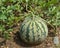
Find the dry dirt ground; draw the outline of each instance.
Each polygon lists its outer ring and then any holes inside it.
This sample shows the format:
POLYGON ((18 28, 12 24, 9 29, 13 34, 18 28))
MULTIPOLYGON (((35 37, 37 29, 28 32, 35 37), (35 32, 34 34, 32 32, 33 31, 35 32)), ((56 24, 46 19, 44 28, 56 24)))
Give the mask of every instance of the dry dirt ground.
MULTIPOLYGON (((13 33, 11 33, 11 38, 5 42, 4 40, 3 42, 3 38, 0 38, 0 48, 60 48, 60 45, 56 46, 53 42, 54 34, 52 29, 49 30, 49 36, 47 37, 45 41, 40 44, 36 45, 29 45, 25 43, 20 40, 18 35, 19 29, 19 27, 15 27, 13 33), (2 43, 1 41, 2 39, 2 43)), ((60 32, 60 27, 59 29, 58 27, 57 32, 59 32, 60 32)), ((60 38, 60 33, 58 34, 59 40, 60 38)))

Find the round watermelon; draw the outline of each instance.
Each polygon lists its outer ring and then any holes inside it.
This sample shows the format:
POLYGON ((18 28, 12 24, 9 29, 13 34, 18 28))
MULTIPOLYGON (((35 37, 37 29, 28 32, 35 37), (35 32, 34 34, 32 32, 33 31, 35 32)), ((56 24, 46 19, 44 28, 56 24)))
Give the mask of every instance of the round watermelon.
POLYGON ((20 36, 23 41, 27 43, 31 44, 35 43, 33 44, 37 43, 36 44, 41 42, 44 41, 48 34, 48 29, 46 24, 43 20, 43 19, 37 16, 32 17, 34 16, 29 16, 28 18, 27 16, 21 25, 20 30, 20 36))

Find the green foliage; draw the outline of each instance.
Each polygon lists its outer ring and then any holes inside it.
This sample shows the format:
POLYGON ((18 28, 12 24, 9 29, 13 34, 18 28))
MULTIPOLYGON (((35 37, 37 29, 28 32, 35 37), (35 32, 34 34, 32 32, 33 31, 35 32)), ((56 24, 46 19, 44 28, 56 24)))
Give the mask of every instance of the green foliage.
MULTIPOLYGON (((31 11, 34 12, 36 15, 38 15, 54 26, 58 25, 57 26, 60 26, 60 1, 59 0, 10 0, 8 1, 8 0, 0 0, 0 32, 3 32, 4 35, 3 36, 5 36, 6 34, 9 34, 10 31, 6 31, 6 28, 9 27, 7 30, 9 30, 9 29, 13 29, 13 28, 11 28, 14 24, 17 24, 19 21, 24 20, 25 17, 29 14, 29 11, 31 11), (8 32, 5 34, 5 32, 8 32), (8 26, 6 27, 6 26, 8 26)), ((8 35, 7 35, 8 36, 8 35)))

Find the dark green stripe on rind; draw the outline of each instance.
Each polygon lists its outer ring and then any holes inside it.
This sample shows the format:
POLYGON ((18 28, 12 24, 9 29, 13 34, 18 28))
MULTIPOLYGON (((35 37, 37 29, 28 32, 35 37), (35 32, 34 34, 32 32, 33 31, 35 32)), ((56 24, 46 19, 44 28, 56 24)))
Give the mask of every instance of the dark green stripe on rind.
POLYGON ((26 33, 26 40, 29 41, 29 34, 30 30, 29 29, 31 22, 26 26, 28 26, 26 30, 27 30, 26 33))
POLYGON ((34 30, 34 23, 32 21, 32 29, 33 39, 33 43, 35 41, 34 30))
POLYGON ((20 32, 21 35, 24 31, 23 28, 25 24, 23 25, 21 25, 20 32))
POLYGON ((20 33, 22 34, 24 32, 23 28, 26 24, 26 23, 30 21, 25 20, 27 21, 25 21, 21 24, 20 33))
MULTIPOLYGON (((39 34, 39 27, 37 27, 37 25, 35 24, 36 27, 36 33, 37 33, 36 39, 37 38, 36 41, 38 41, 40 34, 39 34)), ((36 22, 35 22, 36 23, 36 22)))
POLYGON ((21 26, 20 32, 22 35, 24 31, 25 33, 25 30, 23 30, 24 26, 28 27, 25 25, 30 21, 24 21, 21 26))
POLYGON ((21 27, 22 31, 20 31, 21 38, 27 42, 28 41, 24 38, 26 38, 26 34, 27 30, 26 30, 28 26, 28 25, 30 22, 30 21, 26 23, 21 26, 22 28, 21 27), (24 26, 23 27, 23 25, 24 25, 24 26))

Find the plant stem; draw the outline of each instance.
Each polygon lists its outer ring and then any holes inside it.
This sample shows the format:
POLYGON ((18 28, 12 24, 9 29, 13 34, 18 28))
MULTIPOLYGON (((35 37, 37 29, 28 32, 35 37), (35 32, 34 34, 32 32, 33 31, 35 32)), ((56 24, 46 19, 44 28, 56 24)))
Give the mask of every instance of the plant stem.
POLYGON ((28 9, 28 3, 26 3, 26 12, 28 9))
POLYGON ((56 34, 58 34, 57 31, 57 16, 55 16, 56 23, 55 30, 56 34))
POLYGON ((28 0, 24 0, 26 1, 26 12, 28 9, 28 0))

